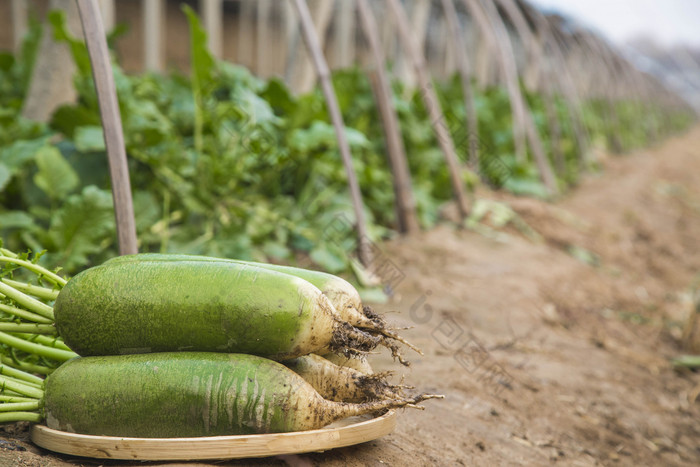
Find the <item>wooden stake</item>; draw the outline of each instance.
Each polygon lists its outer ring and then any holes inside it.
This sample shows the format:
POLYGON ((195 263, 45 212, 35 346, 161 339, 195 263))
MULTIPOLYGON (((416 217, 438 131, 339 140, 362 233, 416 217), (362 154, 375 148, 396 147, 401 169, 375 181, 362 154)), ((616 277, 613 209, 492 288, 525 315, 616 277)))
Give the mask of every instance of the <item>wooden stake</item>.
POLYGON ((268 78, 272 73, 272 55, 274 52, 274 48, 270 42, 272 32, 269 27, 270 21, 270 15, 273 7, 272 0, 258 0, 257 5, 256 50, 256 75, 262 78, 268 78))
POLYGON ((478 120, 474 100, 474 95, 471 82, 472 74, 470 63, 463 40, 463 35, 459 21, 457 10, 452 0, 441 0, 449 32, 453 46, 457 67, 460 77, 466 113, 467 127, 469 139, 469 165, 478 172, 479 165, 478 120))
POLYGON ((527 148, 525 114, 524 104, 517 79, 517 70, 513 59, 507 55, 503 42, 510 39, 498 35, 491 17, 483 7, 479 0, 462 0, 473 19, 479 26, 482 36, 491 37, 487 42, 493 44, 493 49, 503 77, 509 96, 513 122, 513 137, 517 161, 525 161, 527 157, 527 148))
MULTIPOLYGON (((528 8, 527 12, 532 19, 543 42, 542 54, 549 54, 544 65, 557 70, 552 69, 551 74, 559 77, 558 83, 562 94, 567 103, 568 114, 572 125, 578 148, 580 164, 584 170, 589 166, 588 145, 588 137, 583 120, 583 115, 580 100, 572 74, 559 43, 554 36, 547 21, 542 13, 535 8, 528 8)), ((519 11, 526 7, 523 3, 518 3, 519 11)))
POLYGON ((284 23, 286 47, 286 55, 284 65, 284 73, 283 71, 284 80, 293 89, 292 79, 299 54, 298 46, 300 33, 294 6, 291 1, 283 1, 284 11, 284 23))
POLYGON ((603 93, 603 98, 607 99, 606 113, 607 125, 608 129, 607 136, 608 142, 613 151, 617 153, 622 152, 623 146, 616 129, 619 125, 619 117, 617 111, 618 89, 615 85, 618 80, 614 65, 610 62, 605 50, 603 50, 593 36, 583 32, 579 32, 576 36, 576 40, 588 58, 586 61, 591 68, 597 67, 597 85, 602 87, 603 93))
POLYGON ((163 68, 162 51, 162 44, 164 5, 162 0, 143 0, 144 34, 144 45, 145 55, 144 64, 147 71, 161 72, 163 68))
POLYGON ((221 59, 223 55, 223 51, 222 30, 223 26, 222 9, 222 0, 205 0, 200 3, 203 26, 207 33, 208 43, 208 47, 212 55, 217 59, 221 59))
POLYGON ((498 45, 498 56, 510 98, 513 112, 514 128, 514 137, 516 145, 516 156, 521 160, 525 160, 526 154, 525 141, 529 143, 542 182, 551 194, 558 194, 557 181, 549 161, 545 153, 531 114, 523 97, 520 88, 515 60, 507 30, 494 4, 489 0, 464 0, 465 5, 474 16, 483 15, 489 27, 484 28, 484 32, 493 34, 498 45))
POLYGON ((299 16, 301 24, 302 32, 322 87, 329 113, 334 126, 339 147, 348 180, 349 187, 356 220, 356 226, 358 238, 358 255, 360 262, 364 265, 369 265, 369 259, 367 250, 369 238, 367 234, 366 223, 364 213, 362 196, 352 162, 350 148, 345 131, 345 127, 336 96, 332 84, 330 72, 323 54, 320 42, 314 26, 308 6, 305 0, 292 0, 299 16))
POLYGON ((386 60, 384 56, 378 33, 378 28, 375 17, 367 0, 358 0, 358 7, 360 15, 360 22, 370 47, 376 67, 371 75, 371 82, 383 124, 387 147, 388 157, 392 171, 398 226, 400 233, 412 233, 419 230, 419 226, 415 209, 415 202, 412 191, 411 178, 397 116, 392 103, 392 89, 385 68, 386 60))
POLYGON ((99 4, 104 28, 107 33, 111 32, 115 25, 115 0, 100 0, 99 4))
POLYGON ((256 12, 256 1, 252 0, 239 0, 240 7, 238 20, 237 37, 237 62, 242 65, 252 70, 256 70, 256 58, 254 52, 255 37, 254 24, 254 20, 256 12))
POLYGON ((11 5, 11 22, 13 30, 13 47, 15 52, 19 52, 25 35, 27 30, 27 0, 12 0, 11 5))
MULTIPOLYGON (((423 57, 424 49, 431 4, 430 0, 413 0, 413 6, 410 12, 410 24, 412 40, 416 48, 423 57)), ((420 84, 414 68, 413 61, 410 56, 407 57, 400 55, 397 65, 397 77, 404 83, 407 88, 412 88, 420 84)))
MULTIPOLYGON (((303 93, 310 92, 313 88, 317 78, 317 70, 313 62, 314 58, 304 51, 297 57, 295 71, 292 75, 292 89, 299 93, 303 93)), ((336 1, 334 0, 314 0, 315 7, 313 17, 305 0, 304 4, 309 12, 309 16, 312 20, 311 25, 314 26, 314 34, 317 39, 318 47, 322 55, 325 42, 326 34, 332 18, 332 14, 336 1)), ((302 24, 302 33, 306 33, 302 24)))
MULTIPOLYGON (((552 154, 556 169, 560 174, 564 174, 566 170, 566 163, 563 151, 561 137, 561 128, 555 102, 554 88, 558 87, 558 75, 554 73, 548 63, 543 63, 541 46, 539 40, 535 37, 522 13, 513 0, 498 0, 513 25, 518 36, 526 52, 528 66, 524 73, 532 78, 534 75, 543 76, 545 80, 542 93, 549 130, 552 154)), ((532 91, 538 91, 537 86, 533 79, 529 79, 525 75, 524 84, 532 91)))
POLYGON ((338 5, 335 25, 336 25, 333 57, 335 65, 340 68, 347 68, 353 65, 355 60, 355 32, 356 28, 355 21, 355 6, 352 0, 341 0, 338 5))
POLYGON ((460 215, 464 220, 468 215, 469 209, 461 173, 462 172, 450 134, 436 94, 426 69, 425 57, 419 50, 412 34, 407 16, 399 0, 387 0, 388 5, 399 29, 400 36, 409 59, 412 63, 417 77, 421 96, 423 100, 436 136, 447 163, 454 195, 460 215))
MULTIPOLYGON (((527 87, 532 90, 536 89, 542 71, 542 47, 539 40, 532 31, 524 15, 514 0, 497 0, 498 4, 505 12, 509 20, 515 29, 525 52, 525 67, 523 72, 524 82, 527 87)), ((544 86, 551 86, 551 81, 544 86)))
POLYGON ((96 88, 103 128, 112 184, 113 199, 115 210, 118 241, 120 254, 137 254, 137 242, 134 215, 127 162, 120 114, 105 33, 97 0, 77 0, 78 7, 91 61, 92 70, 96 88))

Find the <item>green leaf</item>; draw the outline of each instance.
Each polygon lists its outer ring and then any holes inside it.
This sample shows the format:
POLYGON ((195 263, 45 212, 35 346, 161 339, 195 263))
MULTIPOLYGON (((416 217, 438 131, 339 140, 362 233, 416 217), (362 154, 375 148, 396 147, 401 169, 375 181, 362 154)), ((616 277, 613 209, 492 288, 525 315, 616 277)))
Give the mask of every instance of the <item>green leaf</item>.
POLYGON ((263 251, 267 257, 273 258, 279 260, 283 260, 288 259, 291 255, 291 251, 284 245, 278 242, 271 241, 265 243, 263 247, 263 251))
POLYGON ((46 145, 46 138, 37 138, 39 139, 24 141, 26 140, 19 140, 10 145, 0 149, 0 159, 7 168, 13 173, 20 169, 22 165, 35 158, 40 149, 46 145))
POLYGON ((241 109, 245 114, 251 124, 274 123, 279 123, 280 119, 276 117, 269 103, 250 89, 241 89, 236 93, 241 109))
POLYGON ((324 245, 322 245, 313 249, 310 254, 310 258, 317 264, 323 268, 326 271, 330 273, 336 273, 346 269, 347 265, 347 261, 343 258, 324 245))
POLYGON ((144 231, 149 228, 159 220, 161 215, 160 205, 153 194, 147 191, 136 191, 133 197, 134 213, 137 231, 140 232, 144 231))
POLYGON ((8 166, 0 162, 0 192, 2 191, 9 182, 12 176, 12 174, 8 166))
POLYGON ((106 149, 103 130, 101 126, 82 126, 75 129, 74 140, 76 148, 82 152, 98 152, 105 151, 106 149))
POLYGON ((362 287, 358 291, 363 302, 367 302, 377 304, 384 304, 389 301, 389 297, 381 287, 367 288, 362 287))
POLYGON ((512 177, 506 180, 504 187, 507 190, 519 195, 526 195, 544 199, 548 198, 549 194, 545 186, 538 181, 512 177))
MULTIPOLYGON (((315 120, 309 129, 299 129, 294 131, 291 136, 289 143, 291 147, 301 152, 308 152, 314 150, 337 146, 337 138, 335 130, 333 126, 325 122, 315 120)), ((352 128, 346 127, 345 132, 350 147, 365 148, 370 146, 370 142, 364 134, 352 128)))
POLYGON ((77 266, 87 265, 89 256, 98 252, 104 248, 102 242, 109 241, 114 231, 114 214, 111 193, 93 186, 86 186, 80 194, 75 194, 68 197, 61 208, 52 216, 49 235, 58 253, 55 261, 69 271, 77 266))
POLYGON ((190 26, 192 75, 192 90, 195 97, 194 130, 194 148, 197 153, 202 152, 203 146, 203 132, 205 113, 203 109, 205 97, 212 91, 213 79, 216 63, 207 48, 207 36, 206 32, 202 27, 196 14, 188 5, 183 5, 182 9, 186 15, 190 26))
POLYGON ((81 75, 86 76, 91 75, 91 69, 90 60, 87 48, 83 42, 73 37, 66 25, 65 12, 60 10, 54 10, 49 12, 48 19, 53 28, 53 34, 56 41, 67 43, 69 45, 73 59, 81 75))
POLYGON ((567 250, 569 254, 578 260, 589 265, 596 267, 600 265, 600 260, 598 256, 594 253, 582 247, 575 245, 570 245, 567 250))
POLYGON ((51 128, 62 133, 68 137, 73 138, 76 129, 83 126, 96 126, 100 125, 100 117, 96 111, 80 106, 64 105, 59 107, 52 115, 50 123, 51 128))
POLYGON ((11 53, 7 52, 2 52, 0 55, 0 72, 8 73, 12 69, 16 62, 14 57, 11 53))
POLYGON ((59 150, 54 147, 49 146, 45 146, 39 150, 36 156, 38 171, 34 177, 34 181, 37 186, 53 200, 59 200, 67 195, 77 187, 79 183, 79 179, 76 173, 70 165, 61 154, 59 150))
POLYGON ((0 213, 0 228, 4 229, 15 228, 33 230, 37 228, 32 217, 24 211, 8 211, 0 213))
POLYGON ((22 42, 19 62, 20 68, 20 74, 21 84, 25 93, 29 85, 41 42, 41 38, 43 33, 40 21, 33 17, 30 18, 28 32, 26 33, 22 42))
POLYGON ((205 30, 202 26, 197 15, 193 9, 187 5, 183 5, 182 9, 188 20, 190 31, 190 42, 192 62, 193 79, 196 91, 201 91, 211 84, 216 65, 215 61, 207 47, 207 34, 205 30))

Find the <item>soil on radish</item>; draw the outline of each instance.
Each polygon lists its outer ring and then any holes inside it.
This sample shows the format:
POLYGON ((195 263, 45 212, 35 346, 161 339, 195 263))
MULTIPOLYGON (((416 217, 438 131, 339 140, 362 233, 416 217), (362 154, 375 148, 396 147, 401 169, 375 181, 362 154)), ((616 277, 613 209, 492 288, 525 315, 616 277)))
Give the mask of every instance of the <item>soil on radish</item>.
MULTIPOLYGON (((646 465, 694 466, 700 464, 700 373, 675 372, 667 361, 680 352, 681 324, 690 310, 689 289, 700 270, 700 126, 688 133, 649 150, 605 159, 605 172, 587 177, 578 188, 554 204, 485 191, 481 196, 508 201, 518 214, 542 237, 535 243, 513 227, 506 227, 507 239, 503 241, 443 225, 408 239, 398 239, 382 245, 386 255, 405 275, 390 303, 371 306, 394 327, 413 326, 400 334, 426 352, 424 357, 411 355, 411 368, 399 367, 384 348, 369 356, 377 371, 394 369, 419 390, 447 395, 446 400, 425 402, 425 411, 407 410, 400 412, 396 431, 384 438, 361 445, 320 453, 220 463, 212 465, 322 465, 327 466, 402 465, 646 465)), ((51 454, 30 444, 26 425, 2 427, 0 466, 142 465, 113 461, 92 461, 51 454)))

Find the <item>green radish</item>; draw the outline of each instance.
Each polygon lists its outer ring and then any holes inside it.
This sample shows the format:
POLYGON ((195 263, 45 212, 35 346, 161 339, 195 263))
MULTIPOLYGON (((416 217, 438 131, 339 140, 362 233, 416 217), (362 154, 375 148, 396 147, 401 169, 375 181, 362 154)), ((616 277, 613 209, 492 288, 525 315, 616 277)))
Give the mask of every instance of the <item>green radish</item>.
POLYGON ((404 386, 396 386, 389 384, 386 380, 390 373, 365 374, 349 367, 342 367, 318 355, 312 354, 281 362, 286 366, 302 377, 307 382, 324 398, 332 401, 345 402, 362 402, 380 399, 400 399, 404 397, 403 392, 404 386))
POLYGON ((110 259, 105 264, 120 262, 141 261, 145 260, 154 261, 180 261, 184 260, 211 261, 217 262, 226 261, 245 264, 290 275, 304 279, 318 288, 326 295, 344 320, 355 326, 374 326, 362 312, 361 299, 356 289, 348 282, 341 278, 334 275, 322 272, 286 266, 231 259, 226 259, 213 257, 175 254, 144 253, 133 255, 125 255, 110 259))
POLYGON ((166 261, 141 259, 137 261, 110 261, 79 273, 60 291, 54 306, 55 322, 59 334, 70 348, 82 356, 174 351, 201 351, 249 353, 279 360, 327 350, 366 351, 381 343, 381 338, 368 335, 341 320, 328 300, 315 286, 300 278, 235 262, 189 260, 166 261))
MULTIPOLYGON (((374 332, 402 343, 422 355, 420 350, 402 338, 387 326, 385 321, 368 307, 363 307, 360 295, 352 285, 343 279, 328 273, 286 266, 211 257, 174 254, 147 253, 143 254, 121 256, 110 259, 104 264, 140 261, 146 260, 153 261, 187 261, 230 262, 248 265, 289 275, 303 279, 315 286, 327 297, 342 319, 353 326, 361 328, 369 332, 374 332)), ((408 364, 401 356, 396 346, 390 344, 386 346, 391 349, 394 356, 404 364, 408 364)))
POLYGON ((0 413, 0 419, 37 421, 44 419, 50 428, 83 434, 128 437, 189 437, 288 432, 317 429, 342 418, 412 405, 424 400, 440 396, 423 395, 397 400, 388 399, 362 403, 342 403, 325 400, 301 377, 279 363, 252 355, 194 352, 177 352, 76 358, 62 365, 38 388, 29 381, 14 379, 6 386, 35 402, 13 402, 10 408, 20 410, 0 413))
POLYGON ((347 322, 354 326, 376 332, 402 343, 422 355, 422 351, 401 337, 387 324, 385 320, 368 306, 363 306, 360 294, 349 282, 337 276, 324 272, 280 265, 252 262, 245 262, 255 266, 280 272, 304 279, 316 286, 327 296, 338 312, 347 322))

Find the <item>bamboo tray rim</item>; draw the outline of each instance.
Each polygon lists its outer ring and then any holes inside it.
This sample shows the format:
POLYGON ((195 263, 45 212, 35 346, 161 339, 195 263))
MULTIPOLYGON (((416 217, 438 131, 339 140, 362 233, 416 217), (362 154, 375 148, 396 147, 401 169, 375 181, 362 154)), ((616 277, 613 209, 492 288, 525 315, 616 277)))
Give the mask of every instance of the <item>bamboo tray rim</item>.
POLYGON ((237 459, 321 451, 353 445, 373 440, 391 433, 396 425, 396 410, 391 410, 380 416, 369 418, 351 417, 317 430, 283 433, 205 437, 173 438, 142 438, 84 435, 55 430, 43 425, 34 425, 31 434, 32 442, 45 449, 64 454, 102 459, 155 461, 237 459))

